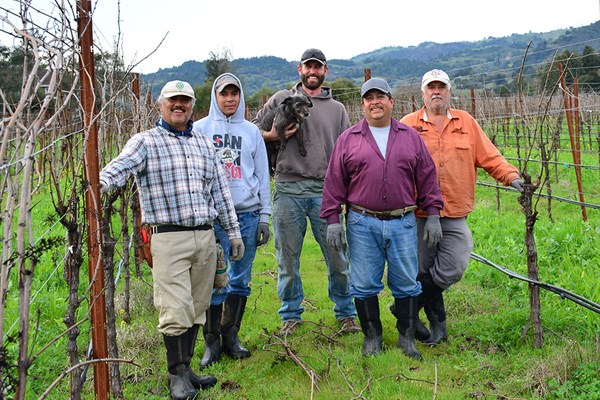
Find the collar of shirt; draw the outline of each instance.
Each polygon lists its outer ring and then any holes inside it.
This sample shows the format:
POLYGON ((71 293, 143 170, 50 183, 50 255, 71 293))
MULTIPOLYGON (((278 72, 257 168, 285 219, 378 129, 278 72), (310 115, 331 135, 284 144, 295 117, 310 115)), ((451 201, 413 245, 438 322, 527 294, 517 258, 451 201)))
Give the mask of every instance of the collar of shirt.
POLYGON ((165 121, 161 118, 159 118, 156 122, 156 126, 161 126, 176 136, 186 136, 191 137, 192 135, 191 131, 192 133, 193 121, 190 119, 187 123, 187 127, 185 130, 181 131, 177 130, 172 127, 165 121))
MULTIPOLYGON (((423 115, 423 119, 424 121, 428 121, 429 119, 426 109, 424 109, 423 115)), ((452 119, 453 118, 451 114, 450 109, 448 109, 447 112, 447 117, 448 119, 452 119)))

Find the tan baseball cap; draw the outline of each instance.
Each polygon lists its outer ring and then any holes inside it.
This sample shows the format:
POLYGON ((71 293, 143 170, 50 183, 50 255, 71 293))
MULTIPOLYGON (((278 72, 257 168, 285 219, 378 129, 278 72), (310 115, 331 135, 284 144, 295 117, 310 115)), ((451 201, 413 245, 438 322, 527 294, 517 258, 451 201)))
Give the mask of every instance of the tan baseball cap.
POLYGON ((161 91, 161 96, 167 98, 168 98, 180 95, 186 96, 195 99, 194 91, 191 85, 187 82, 178 80, 167 82, 164 86, 161 91))

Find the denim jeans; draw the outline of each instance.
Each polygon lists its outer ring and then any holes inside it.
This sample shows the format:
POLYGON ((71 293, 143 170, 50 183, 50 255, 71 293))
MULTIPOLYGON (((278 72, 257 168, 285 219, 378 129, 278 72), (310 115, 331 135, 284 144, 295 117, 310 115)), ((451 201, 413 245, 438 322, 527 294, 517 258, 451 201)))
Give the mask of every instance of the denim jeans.
POLYGON ((287 196, 275 191, 272 206, 272 213, 274 236, 274 241, 278 266, 278 282, 277 293, 282 303, 279 313, 283 321, 292 320, 300 320, 304 309, 301 304, 304 298, 304 294, 300 272, 300 259, 305 235, 307 228, 307 217, 310 222, 313 235, 320 247, 328 269, 328 296, 334 303, 334 313, 337 320, 356 316, 356 310, 349 290, 350 282, 350 274, 346 254, 335 250, 327 245, 326 240, 327 221, 319 217, 321 205, 321 197, 304 198, 287 196))
POLYGON ((228 265, 228 273, 229 283, 226 288, 217 289, 213 289, 211 301, 211 305, 218 305, 223 303, 229 293, 235 294, 244 297, 248 297, 252 291, 249 286, 252 276, 252 267, 257 249, 256 242, 256 236, 259 220, 259 211, 240 213, 237 214, 244 246, 244 254, 241 260, 237 261, 229 261, 230 247, 230 243, 226 232, 215 220, 214 229, 216 238, 222 245, 228 265))
POLYGON ((363 299, 375 296, 385 287, 382 283, 386 261, 388 267, 387 280, 388 286, 394 298, 400 298, 418 296, 421 292, 421 284, 417 280, 418 268, 417 233, 416 216, 412 211, 401 218, 384 220, 366 216, 361 213, 350 210, 347 217, 347 239, 352 276, 351 295, 356 298, 363 299))

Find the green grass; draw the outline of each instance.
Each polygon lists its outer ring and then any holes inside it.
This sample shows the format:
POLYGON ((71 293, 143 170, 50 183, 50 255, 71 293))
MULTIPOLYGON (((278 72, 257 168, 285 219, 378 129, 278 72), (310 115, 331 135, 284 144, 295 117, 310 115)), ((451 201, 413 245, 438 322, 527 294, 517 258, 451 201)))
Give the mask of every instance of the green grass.
MULTIPOLYGON (((375 357, 365 358, 361 355, 362 333, 339 337, 335 333, 339 326, 333 315, 333 303, 327 298, 327 271, 318 246, 309 233, 303 248, 301 269, 306 300, 303 326, 284 344, 276 334, 281 324, 277 311, 280 305, 276 292, 277 270, 273 241, 260 248, 253 268, 252 293, 249 299, 240 335, 243 342, 253 353, 245 361, 226 358, 202 372, 215 375, 219 381, 218 386, 198 394, 197 399, 434 399, 499 398, 600 399, 599 315, 547 291, 541 293, 542 320, 544 327, 544 347, 538 350, 532 346, 532 331, 526 330, 529 313, 528 287, 525 283, 512 279, 491 267, 472 261, 463 279, 446 293, 449 341, 435 347, 416 344, 423 355, 423 361, 408 359, 395 347, 397 336, 394 319, 388 309, 393 300, 387 288, 379 295, 383 326, 384 351, 375 357), (312 385, 308 373, 286 354, 286 346, 317 376, 316 385, 312 385)), ((600 242, 600 217, 597 210, 588 210, 589 221, 583 223, 579 207, 554 203, 555 222, 551 224, 543 209, 535 227, 540 267, 540 280, 556 285, 598 302, 600 298, 600 260, 595 245, 600 242)), ((151 272, 144 264, 144 277, 132 279, 131 324, 117 320, 120 358, 135 362, 120 364, 125 399, 168 399, 165 353, 161 338, 156 329, 157 317, 152 302, 151 272)), ((475 239, 475 252, 522 275, 527 274, 524 246, 524 221, 515 193, 500 191, 500 211, 496 205, 496 190, 478 187, 476 208, 468 220, 475 239)), ((38 348, 63 329, 62 318, 66 308, 66 289, 59 272, 34 303, 40 310, 41 319, 38 348)), ((45 351, 32 367, 28 398, 35 399, 68 365, 65 339, 45 351)), ((52 392, 50 398, 68 398, 68 378, 52 392)), ((204 341, 199 337, 192 366, 198 372, 204 341)), ((88 327, 84 324, 79 344, 82 359, 87 346, 88 327)), ((83 399, 93 399, 92 373, 90 369, 83 399)), ((39 280, 55 266, 47 259, 38 269, 39 280)), ((117 308, 123 305, 123 281, 118 288, 117 308)))

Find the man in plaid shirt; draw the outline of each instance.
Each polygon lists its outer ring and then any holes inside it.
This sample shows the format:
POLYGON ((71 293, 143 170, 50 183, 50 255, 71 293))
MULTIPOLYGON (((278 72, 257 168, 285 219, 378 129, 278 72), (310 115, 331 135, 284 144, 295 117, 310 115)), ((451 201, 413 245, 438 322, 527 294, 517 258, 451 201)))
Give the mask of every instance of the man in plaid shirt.
POLYGON ((212 376, 199 377, 191 371, 190 364, 199 327, 206 322, 205 315, 210 303, 216 267, 217 251, 212 222, 216 219, 226 232, 231 244, 230 258, 237 261, 243 256, 244 247, 234 206, 227 182, 225 171, 210 140, 202 134, 193 132, 191 116, 195 100, 194 91, 188 82, 171 81, 164 86, 158 100, 161 116, 154 128, 134 135, 126 144, 119 155, 100 172, 100 185, 103 193, 113 187, 122 187, 133 174, 139 189, 143 224, 152 226, 153 235, 151 244, 153 263, 154 304, 159 313, 158 331, 162 333, 166 349, 170 389, 173 399, 193 398, 199 389, 215 386, 217 380, 212 376))

